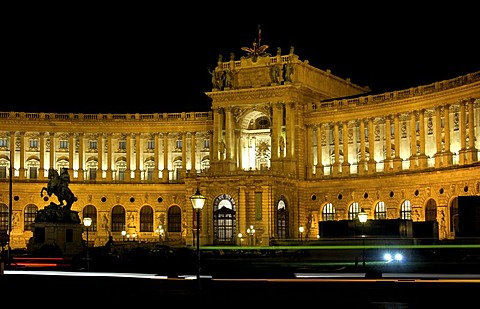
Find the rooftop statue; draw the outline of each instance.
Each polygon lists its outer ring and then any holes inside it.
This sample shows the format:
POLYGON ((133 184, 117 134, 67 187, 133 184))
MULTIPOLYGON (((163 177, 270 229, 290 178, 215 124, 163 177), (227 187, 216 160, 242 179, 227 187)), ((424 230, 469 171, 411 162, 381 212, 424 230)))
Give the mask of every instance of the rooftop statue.
POLYGON ((252 58, 252 62, 256 62, 258 57, 272 56, 268 53, 266 53, 266 49, 267 50, 269 46, 267 45, 261 45, 261 29, 259 24, 258 29, 258 44, 256 40, 256 38, 253 43, 253 47, 243 47, 240 49, 247 52, 247 58, 252 58))
POLYGON ((242 50, 247 52, 247 58, 252 58, 252 62, 256 62, 257 58, 260 57, 271 56, 270 54, 266 52, 269 46, 267 45, 261 45, 254 40, 253 45, 253 47, 243 47, 241 48, 242 50))

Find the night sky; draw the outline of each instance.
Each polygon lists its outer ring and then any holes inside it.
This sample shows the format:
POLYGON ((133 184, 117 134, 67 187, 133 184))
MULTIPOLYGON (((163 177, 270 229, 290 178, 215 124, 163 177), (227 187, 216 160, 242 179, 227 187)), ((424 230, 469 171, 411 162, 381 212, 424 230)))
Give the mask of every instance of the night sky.
POLYGON ((210 105, 204 93, 212 90, 209 71, 215 67, 220 53, 227 61, 234 52, 236 61, 246 54, 240 47, 251 47, 254 40, 258 38, 258 25, 261 30, 261 45, 269 45, 268 52, 275 56, 278 46, 287 55, 291 45, 302 61, 307 60, 314 66, 323 70, 329 69, 340 78, 350 78, 353 83, 371 88, 373 93, 403 89, 452 78, 480 70, 480 53, 477 47, 480 27, 474 9, 467 6, 443 8, 439 7, 424 9, 408 7, 388 8, 377 7, 364 12, 359 6, 343 12, 344 8, 300 6, 297 2, 286 8, 277 3, 276 10, 271 9, 275 2, 269 2, 269 11, 261 10, 242 3, 241 9, 193 7, 178 3, 179 8, 168 10, 152 6, 114 6, 106 8, 56 8, 52 12, 48 8, 4 11, 1 21, 0 111, 99 113, 137 113, 210 111, 210 105))

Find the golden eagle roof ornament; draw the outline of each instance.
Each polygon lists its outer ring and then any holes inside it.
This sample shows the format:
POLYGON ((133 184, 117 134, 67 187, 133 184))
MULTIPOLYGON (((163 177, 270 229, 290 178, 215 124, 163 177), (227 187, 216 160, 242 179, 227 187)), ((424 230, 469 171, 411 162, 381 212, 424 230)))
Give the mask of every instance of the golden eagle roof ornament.
POLYGON ((245 58, 252 58, 252 62, 256 62, 258 57, 268 56, 272 56, 270 54, 266 53, 266 49, 267 50, 269 46, 267 45, 261 45, 261 29, 259 24, 258 27, 258 44, 255 38, 253 44, 253 47, 243 47, 240 49, 247 52, 247 57, 245 58))

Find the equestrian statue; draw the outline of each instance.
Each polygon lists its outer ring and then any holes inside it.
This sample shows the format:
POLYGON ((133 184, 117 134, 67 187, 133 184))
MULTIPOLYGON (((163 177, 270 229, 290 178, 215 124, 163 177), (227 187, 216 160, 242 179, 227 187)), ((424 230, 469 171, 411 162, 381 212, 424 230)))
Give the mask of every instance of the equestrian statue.
POLYGON ((72 205, 76 199, 73 193, 68 186, 70 182, 70 177, 68 173, 68 169, 63 168, 61 174, 59 174, 56 169, 50 168, 48 172, 48 177, 49 181, 47 187, 43 187, 41 190, 40 195, 43 198, 45 190, 49 197, 53 194, 58 198, 59 204, 54 204, 52 201, 51 206, 56 206, 61 207, 67 210, 70 210, 72 205))

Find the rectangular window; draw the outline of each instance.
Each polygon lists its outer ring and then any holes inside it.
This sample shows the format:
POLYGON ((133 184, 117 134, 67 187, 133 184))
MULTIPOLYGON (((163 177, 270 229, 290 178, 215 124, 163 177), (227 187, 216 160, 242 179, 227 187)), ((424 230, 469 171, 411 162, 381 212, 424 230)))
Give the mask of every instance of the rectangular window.
POLYGON ((154 172, 154 168, 149 167, 147 170, 147 179, 148 181, 152 181, 153 179, 154 172))
POLYGON ((97 173, 97 169, 95 168, 90 168, 89 171, 89 179, 92 180, 96 180, 97 173))
POLYGON ((120 142, 119 140, 118 148, 121 150, 126 150, 126 142, 125 140, 121 140, 120 142))
POLYGON ((97 150, 97 140, 90 140, 89 143, 89 149, 92 150, 97 150))
MULTIPOLYGON (((2 207, 0 210, 0 231, 7 231, 8 227, 9 212, 7 207, 6 206, 2 206, 2 207)), ((3 248, 2 246, 2 250, 3 252, 3 248)))
POLYGON ((26 209, 24 215, 24 230, 27 231, 32 231, 34 230, 34 226, 35 220, 37 213, 37 209, 35 206, 31 205, 28 205, 26 209))
POLYGON ((59 148, 62 149, 68 149, 68 140, 60 140, 59 144, 59 148))
POLYGON ((124 181, 125 179, 125 169, 119 169, 118 172, 118 180, 120 181, 124 181))
POLYGON ((38 177, 38 168, 36 167, 29 167, 29 178, 32 179, 37 179, 38 177))
POLYGON ((147 149, 149 150, 153 150, 155 146, 155 144, 154 140, 147 140, 147 149))
POLYGON ((8 145, 7 138, 0 138, 0 147, 2 148, 6 148, 8 145))
POLYGON ((31 139, 29 140, 30 148, 34 148, 37 149, 38 147, 39 142, 38 139, 31 139))
POLYGON ((6 179, 7 177, 7 167, 5 166, 0 166, 0 179, 6 179))

